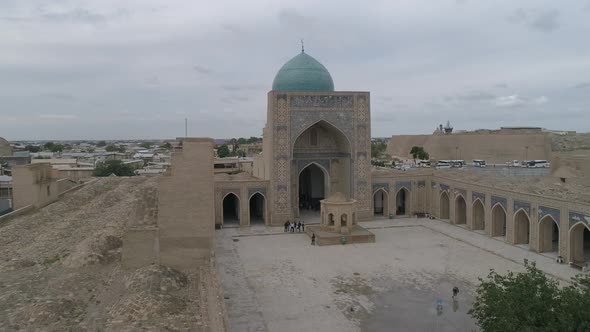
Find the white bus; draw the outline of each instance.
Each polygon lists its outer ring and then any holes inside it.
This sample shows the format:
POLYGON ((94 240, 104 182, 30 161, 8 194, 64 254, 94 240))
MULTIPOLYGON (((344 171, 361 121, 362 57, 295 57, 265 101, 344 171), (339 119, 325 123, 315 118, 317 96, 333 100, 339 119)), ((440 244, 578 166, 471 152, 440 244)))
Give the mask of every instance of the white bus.
POLYGON ((461 168, 465 166, 466 166, 466 164, 465 160, 450 160, 450 163, 452 167, 461 168))
POLYGON ((486 163, 485 160, 473 160, 472 163, 473 161, 473 166, 476 167, 480 167, 484 168, 486 167, 486 163))
POLYGON ((451 168, 452 164, 450 160, 439 160, 437 163, 436 168, 439 169, 444 169, 451 168))
POLYGON ((431 163, 430 160, 420 160, 417 162, 417 166, 420 167, 428 168, 431 167, 431 163))
POLYGON ((526 167, 531 168, 548 168, 549 166, 549 162, 548 164, 547 160, 530 160, 526 162, 526 167))

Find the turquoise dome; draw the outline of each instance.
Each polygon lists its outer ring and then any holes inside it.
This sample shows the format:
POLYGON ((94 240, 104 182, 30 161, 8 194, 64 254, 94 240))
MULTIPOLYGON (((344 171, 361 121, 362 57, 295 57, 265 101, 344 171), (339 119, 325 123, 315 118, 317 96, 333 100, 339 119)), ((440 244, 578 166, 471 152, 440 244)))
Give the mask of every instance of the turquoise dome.
POLYGON ((282 66, 276 75, 273 81, 272 90, 285 91, 334 91, 334 84, 331 76, 327 69, 318 61, 304 52, 302 52, 290 60, 282 66))

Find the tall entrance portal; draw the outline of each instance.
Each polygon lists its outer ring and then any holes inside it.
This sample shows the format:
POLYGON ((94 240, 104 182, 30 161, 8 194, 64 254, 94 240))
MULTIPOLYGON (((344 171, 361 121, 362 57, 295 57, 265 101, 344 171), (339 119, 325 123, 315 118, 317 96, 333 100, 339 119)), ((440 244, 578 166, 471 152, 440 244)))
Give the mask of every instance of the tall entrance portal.
POLYGON ((347 138, 341 131, 325 120, 320 120, 303 131, 296 139, 293 150, 293 160, 298 169, 297 189, 295 198, 298 208, 295 212, 299 214, 313 212, 319 213, 320 207, 320 201, 335 192, 341 192, 346 198, 350 197, 351 184, 350 173, 350 144, 347 138))

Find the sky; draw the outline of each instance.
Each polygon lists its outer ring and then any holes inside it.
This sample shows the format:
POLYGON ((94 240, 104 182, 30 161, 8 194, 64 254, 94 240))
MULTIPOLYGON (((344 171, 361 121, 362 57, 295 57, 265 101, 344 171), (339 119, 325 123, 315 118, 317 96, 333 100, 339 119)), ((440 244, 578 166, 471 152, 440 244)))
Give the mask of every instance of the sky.
POLYGON ((266 102, 273 78, 282 65, 300 52, 300 40, 304 39, 306 52, 328 67, 338 91, 371 91, 372 137, 384 137, 396 134, 426 134, 448 120, 458 131, 507 126, 537 126, 558 130, 590 131, 590 0, 503 0, 487 1, 465 0, 384 0, 380 1, 302 0, 197 1, 192 0, 0 0, 0 136, 9 140, 46 139, 134 139, 184 137, 184 119, 188 118, 188 136, 223 138, 260 136, 266 121, 266 102))

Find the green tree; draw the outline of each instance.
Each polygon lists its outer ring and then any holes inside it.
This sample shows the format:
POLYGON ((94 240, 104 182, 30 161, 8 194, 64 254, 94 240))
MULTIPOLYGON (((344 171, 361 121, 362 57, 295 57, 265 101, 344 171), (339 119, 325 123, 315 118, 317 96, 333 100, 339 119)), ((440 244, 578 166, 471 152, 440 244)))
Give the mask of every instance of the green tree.
POLYGON ((113 152, 117 151, 117 147, 115 145, 111 144, 110 144, 106 146, 105 149, 108 152, 113 152))
POLYGON ((54 148, 55 144, 54 142, 48 142, 43 145, 44 150, 50 151, 54 148))
POLYGON ((123 164, 123 162, 119 160, 111 160, 101 163, 96 167, 94 171, 94 175, 98 177, 105 177, 114 174, 118 176, 134 176, 135 174, 133 168, 129 165, 123 164))
POLYGON ((25 148, 25 150, 33 153, 36 153, 41 151, 41 147, 38 146, 28 145, 25 148))
POLYGON ((381 140, 377 141, 371 142, 371 157, 374 158, 378 159, 378 158, 382 157, 387 147, 386 143, 384 141, 381 140))
POLYGON ((103 147, 107 145, 106 141, 102 140, 100 141, 98 141, 96 145, 98 147, 103 147))
POLYGON ((163 144, 159 147, 164 149, 171 150, 172 148, 172 147, 171 143, 167 142, 163 144))
POLYGON ((492 270, 485 279, 480 278, 480 284, 476 291, 476 300, 469 313, 476 321, 483 332, 501 331, 506 332, 515 331, 590 331, 590 313, 585 305, 590 305, 590 276, 586 275, 573 278, 571 286, 560 289, 556 281, 548 277, 536 267, 535 263, 529 263, 525 260, 526 271, 518 273, 509 272, 505 275, 501 275, 492 270))
POLYGON ((151 142, 142 142, 140 145, 140 147, 142 147, 146 149, 150 149, 153 145, 153 143, 151 142))
POLYGON ((229 149, 227 145, 224 144, 219 146, 218 145, 217 152, 219 158, 224 158, 230 155, 230 153, 229 149))
POLYGON ((413 157, 413 159, 428 160, 429 158, 429 154, 425 151, 423 147, 419 146, 413 146, 410 152, 410 153, 413 157))
POLYGON ((125 150, 125 146, 119 145, 121 146, 117 146, 113 144, 110 144, 106 146, 105 149, 107 152, 117 152, 124 153, 126 149, 125 150))
POLYGON ((61 144, 54 144, 50 146, 49 150, 52 152, 62 152, 64 150, 64 146, 61 144))

